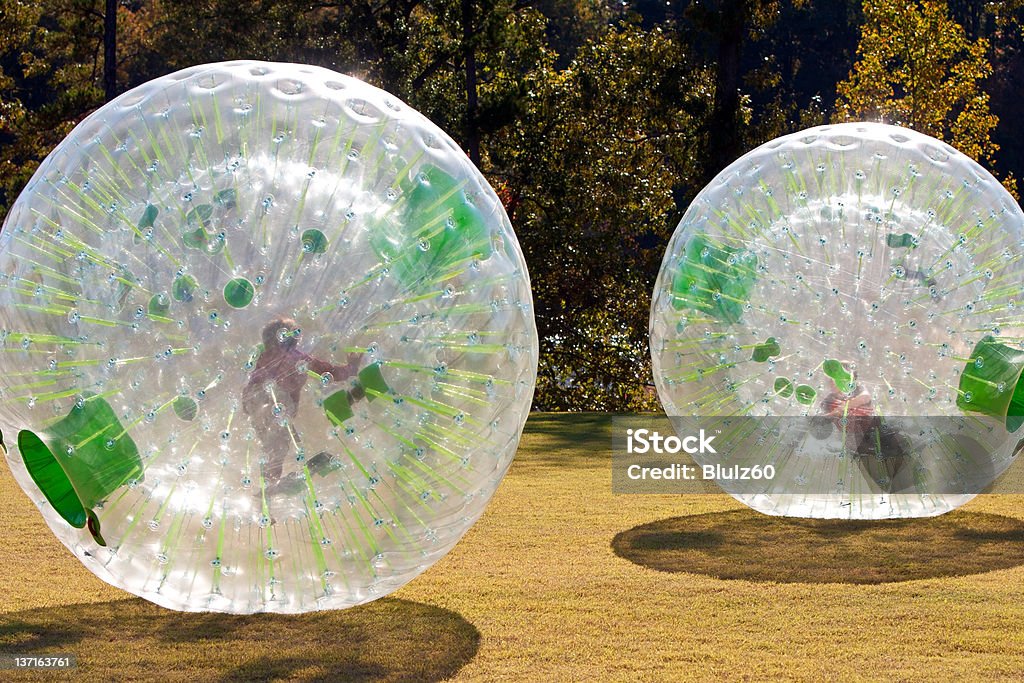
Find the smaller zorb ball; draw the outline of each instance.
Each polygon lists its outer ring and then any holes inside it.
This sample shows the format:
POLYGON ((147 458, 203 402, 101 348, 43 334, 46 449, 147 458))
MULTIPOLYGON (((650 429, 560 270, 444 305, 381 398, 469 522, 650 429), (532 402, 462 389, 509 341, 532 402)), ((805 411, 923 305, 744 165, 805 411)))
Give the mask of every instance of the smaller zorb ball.
POLYGON ((234 612, 295 612, 352 606, 386 595, 412 579, 446 553, 479 517, 511 462, 530 406, 537 366, 537 342, 528 276, 519 245, 497 195, 457 145, 430 121, 383 90, 321 68, 291 64, 233 62, 198 66, 143 84, 92 113, 46 158, 12 208, 0 237, 0 420, 12 472, 58 538, 94 573, 114 585, 172 609, 234 612))
POLYGON ((729 494, 763 513, 804 517, 880 518, 932 516, 954 509, 990 485, 1012 462, 1023 433, 1024 308, 1024 217, 1017 203, 985 169, 947 144, 911 130, 875 123, 851 123, 810 129, 774 140, 739 158, 697 195, 670 240, 653 296, 650 330, 654 377, 663 405, 681 436, 706 431, 715 445, 693 456, 729 494))

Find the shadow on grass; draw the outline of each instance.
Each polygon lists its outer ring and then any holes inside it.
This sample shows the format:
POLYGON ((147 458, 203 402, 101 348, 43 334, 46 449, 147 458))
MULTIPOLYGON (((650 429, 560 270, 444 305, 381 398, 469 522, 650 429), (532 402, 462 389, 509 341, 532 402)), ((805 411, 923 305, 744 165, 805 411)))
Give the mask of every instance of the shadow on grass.
POLYGON ((516 462, 518 467, 540 467, 588 464, 606 464, 610 459, 612 415, 605 413, 534 413, 529 414, 519 448, 530 452, 531 456, 516 462))
POLYGON ((244 616, 170 612, 138 598, 93 604, 64 605, 0 615, 0 651, 15 654, 74 654, 77 658, 76 680, 135 680, 171 677, 207 681, 297 680, 302 681, 439 681, 453 676, 476 655, 481 635, 474 626, 455 612, 407 600, 388 598, 351 609, 295 615, 264 614, 244 616))
POLYGON ((664 519, 639 526, 617 534, 611 544, 616 554, 639 565, 666 572, 700 573, 722 579, 795 583, 833 583, 872 584, 972 574, 1024 565, 1024 521, 992 514, 957 511, 935 518, 904 520, 862 521, 797 519, 766 516, 747 509, 664 519))

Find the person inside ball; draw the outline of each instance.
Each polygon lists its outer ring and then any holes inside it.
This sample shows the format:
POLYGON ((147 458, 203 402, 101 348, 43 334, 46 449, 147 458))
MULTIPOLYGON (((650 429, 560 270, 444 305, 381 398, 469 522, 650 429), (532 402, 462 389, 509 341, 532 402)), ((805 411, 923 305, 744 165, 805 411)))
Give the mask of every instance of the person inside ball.
POLYGON ((896 493, 904 490, 913 483, 906 481, 910 468, 906 467, 909 461, 909 440, 881 416, 876 414, 871 395, 858 380, 854 364, 847 361, 840 361, 838 365, 839 371, 831 375, 831 391, 823 400, 821 405, 822 413, 830 418, 845 437, 845 449, 855 460, 864 474, 878 485, 883 492, 896 493))
MULTIPOLYGON (((257 361, 242 395, 244 411, 249 417, 257 432, 265 450, 263 469, 264 478, 271 487, 280 480, 284 464, 291 453, 295 454, 300 447, 300 436, 292 423, 298 412, 301 394, 312 372, 336 382, 353 376, 360 359, 359 354, 354 354, 345 365, 336 365, 301 351, 298 347, 301 330, 294 319, 281 315, 266 325, 262 332, 263 350, 257 361)), ((357 386, 349 391, 350 402, 358 401, 365 396, 364 390, 357 386)), ((322 452, 314 457, 326 460, 329 456, 322 452)))

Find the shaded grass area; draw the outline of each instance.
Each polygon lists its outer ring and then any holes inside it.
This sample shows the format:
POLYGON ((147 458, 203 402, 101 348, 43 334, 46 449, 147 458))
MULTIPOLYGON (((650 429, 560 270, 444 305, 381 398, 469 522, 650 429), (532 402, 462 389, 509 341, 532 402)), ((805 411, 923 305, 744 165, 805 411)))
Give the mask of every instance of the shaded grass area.
POLYGON ((1024 512, 1022 496, 981 496, 954 516, 825 533, 754 514, 725 495, 612 495, 610 459, 611 419, 607 415, 532 415, 515 462, 482 518, 450 554, 390 598, 344 612, 284 617, 272 615, 245 617, 178 614, 147 605, 98 581, 59 544, 4 467, 0 467, 0 496, 6 532, 0 550, 0 653, 36 644, 41 652, 62 649, 80 658, 74 680, 331 680, 445 678, 458 681, 699 680, 1019 680, 1024 667, 1024 568, 1012 558, 1024 512), (612 543, 620 533, 646 528, 693 555, 661 572, 617 555, 612 543), (813 581, 830 563, 875 565, 876 579, 865 583, 813 581), (747 578, 722 579, 711 571, 711 564, 749 564, 747 578), (690 549, 677 535, 705 529, 710 535, 690 549), (929 545, 954 544, 930 557, 929 545), (936 521, 947 530, 926 531, 936 521))
POLYGON ((1024 565, 1024 521, 998 515, 958 510, 940 517, 917 520, 862 521, 794 519, 764 516, 749 509, 672 518, 644 524, 616 535, 611 545, 618 555, 633 562, 660 571, 701 573, 721 579, 788 582, 868 584, 974 574, 1024 565))
POLYGON ((513 472, 520 473, 527 471, 550 475, 559 468, 610 467, 610 455, 612 415, 600 413, 531 413, 513 467, 513 472))
MULTIPOLYGON (((348 610, 296 616, 271 614, 245 616, 175 613, 137 598, 98 603, 61 605, 0 615, 0 652, 33 653, 73 653, 85 677, 112 680, 142 680, 157 676, 162 680, 233 681, 292 678, 310 681, 437 681, 449 677, 473 657, 479 645, 479 634, 469 622, 450 610, 391 597, 348 610)), ((53 672, 38 673, 39 678, 53 678, 53 672)))

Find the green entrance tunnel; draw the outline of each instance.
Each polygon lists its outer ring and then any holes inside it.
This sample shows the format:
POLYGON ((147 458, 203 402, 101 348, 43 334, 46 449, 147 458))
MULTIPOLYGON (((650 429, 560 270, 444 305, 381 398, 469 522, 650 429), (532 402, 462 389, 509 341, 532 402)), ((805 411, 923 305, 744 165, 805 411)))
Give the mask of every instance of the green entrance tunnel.
POLYGON ((1024 423, 1024 384, 1021 380, 1024 369, 1024 351, 999 343, 991 336, 986 336, 976 345, 960 378, 958 390, 957 406, 965 411, 980 413, 1003 420, 1008 431, 1014 434, 1024 423))
POLYGON ((105 545, 93 507, 105 500, 112 492, 132 479, 143 479, 143 469, 137 446, 127 434, 110 405, 99 395, 87 394, 66 416, 47 429, 36 432, 22 429, 17 436, 19 452, 29 474, 58 515, 74 528, 87 527, 98 544, 105 545))

